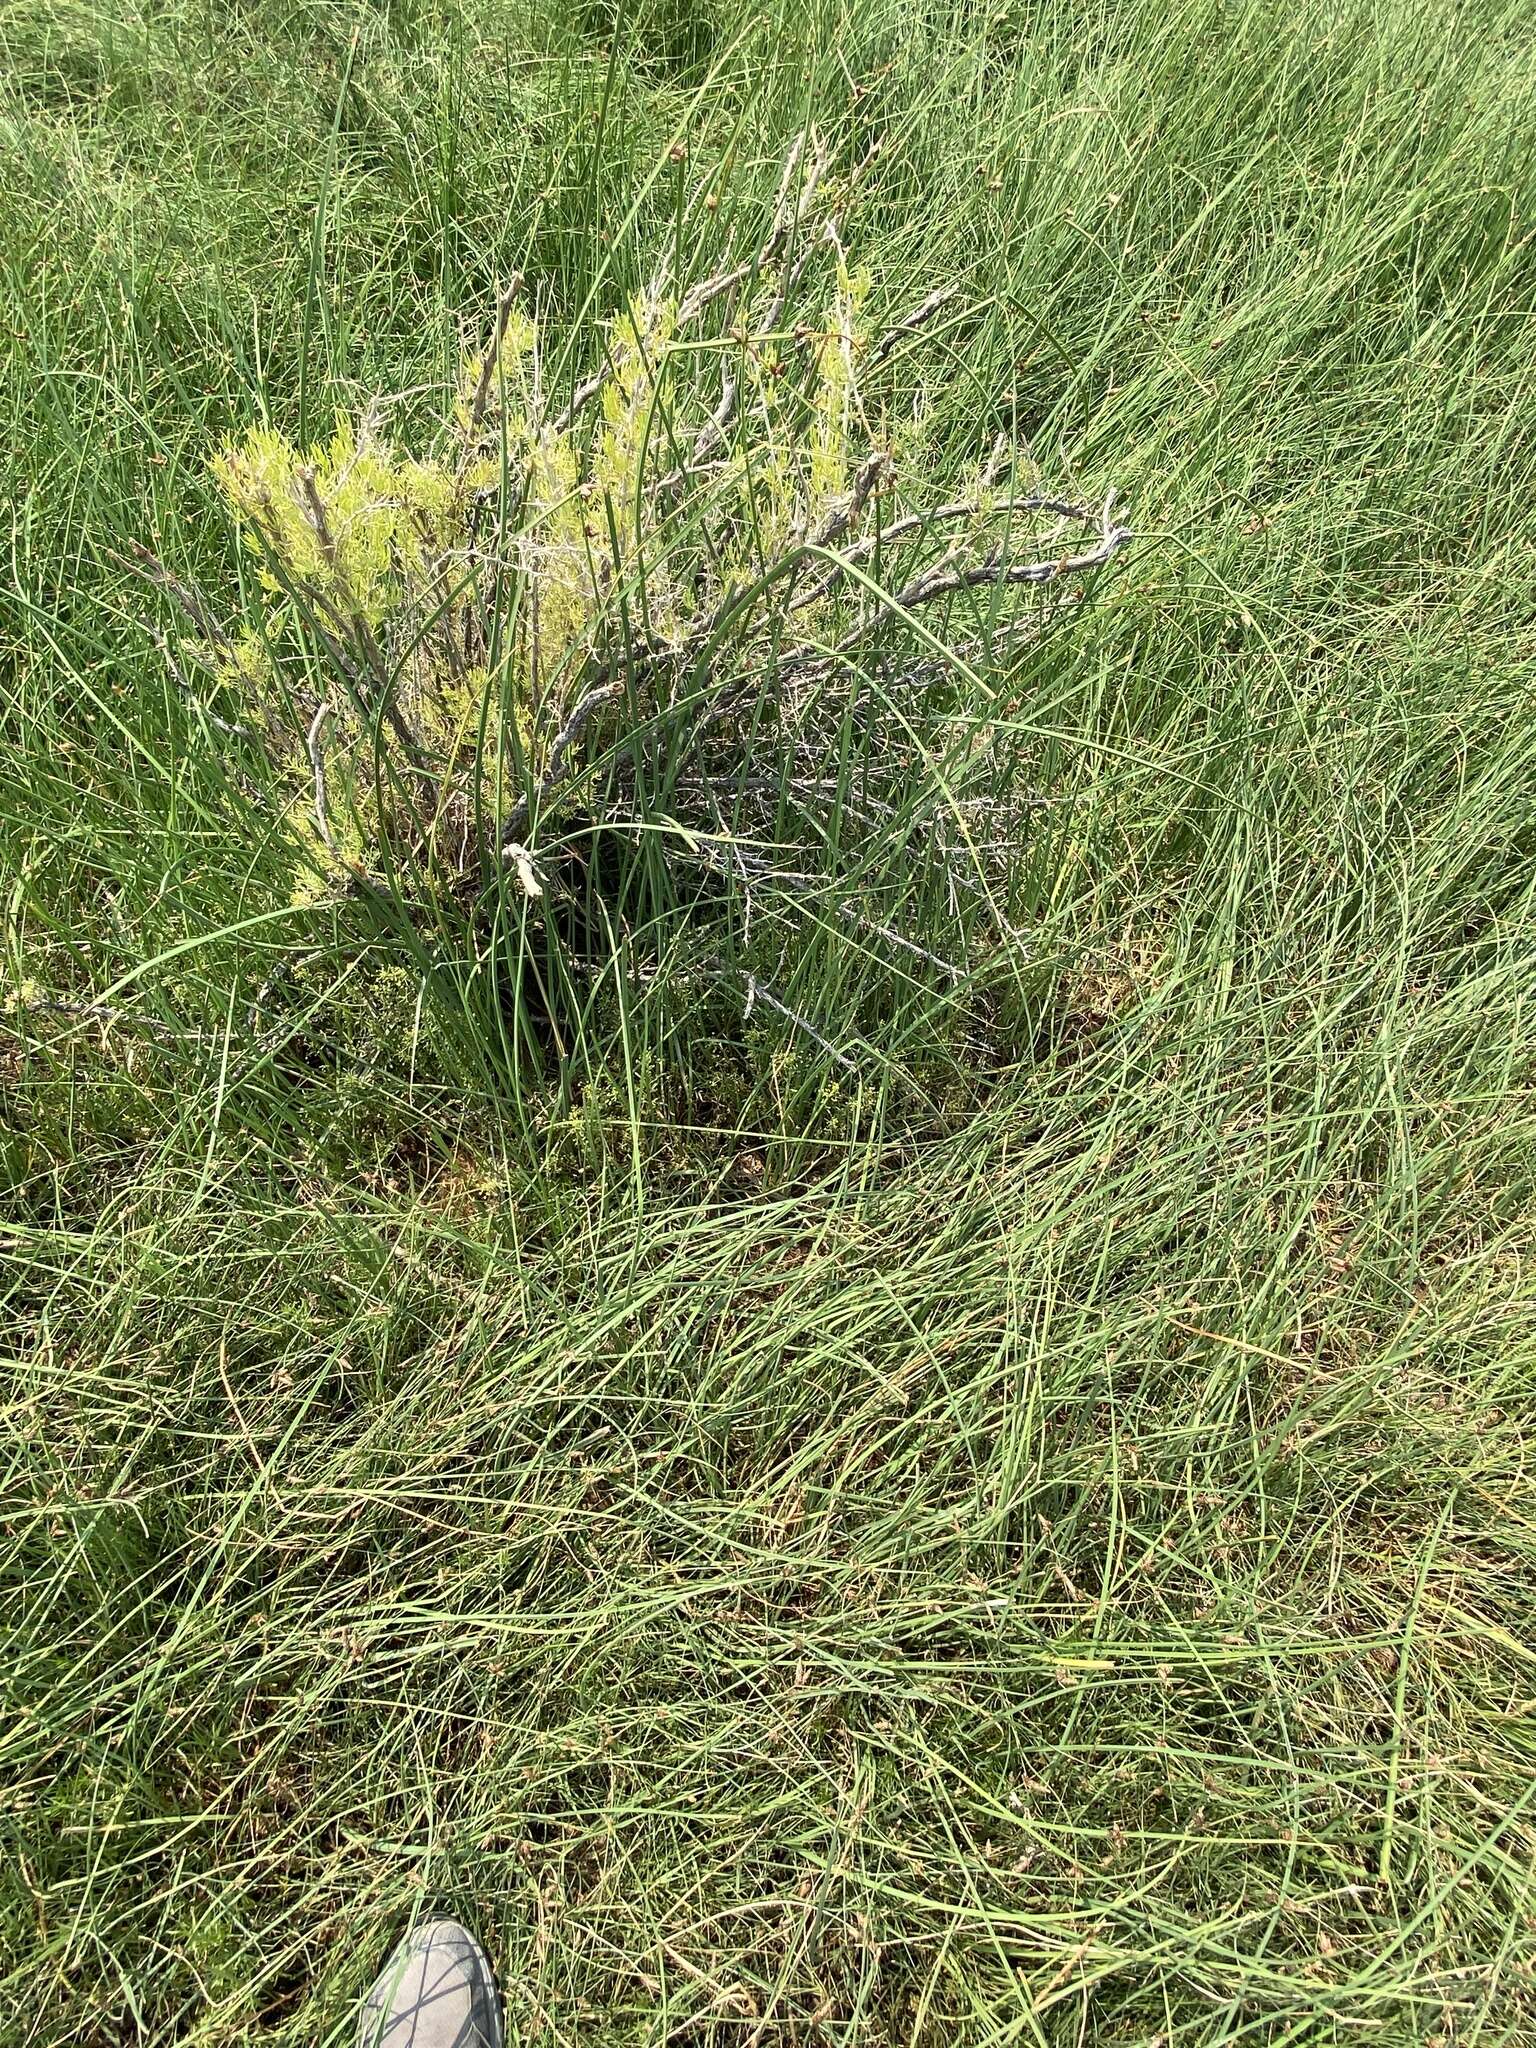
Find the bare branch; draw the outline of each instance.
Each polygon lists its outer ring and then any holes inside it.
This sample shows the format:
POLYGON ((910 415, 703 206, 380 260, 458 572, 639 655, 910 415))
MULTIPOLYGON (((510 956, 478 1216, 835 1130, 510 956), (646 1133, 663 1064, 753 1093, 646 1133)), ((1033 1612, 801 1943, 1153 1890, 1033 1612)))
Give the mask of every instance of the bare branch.
POLYGON ((821 548, 829 547, 860 520, 870 496, 889 463, 889 457, 882 451, 875 450, 867 455, 856 474, 849 494, 834 505, 811 539, 811 546, 821 548))
MULTIPOLYGON (((741 393, 741 378, 735 371, 727 367, 723 374, 721 399, 714 412, 700 430, 695 440, 687 468, 695 467, 712 454, 722 442, 738 411, 741 393)), ((759 331, 769 336, 778 330, 788 303, 814 253, 814 244, 807 244, 783 276, 775 297, 763 316, 759 331)), ((660 488, 669 488, 687 472, 681 467, 662 480, 660 488)))
MULTIPOLYGON (((1100 516, 1078 503, 1040 496, 1005 500, 989 507, 975 500, 954 501, 926 512, 909 514, 846 547, 822 580, 796 600, 797 606, 816 600, 833 588, 849 567, 863 564, 876 554, 939 526, 961 519, 997 519, 1042 512, 1090 525, 1100 516)), ((959 548, 951 548, 941 560, 945 564, 959 557, 959 548)), ((928 574, 941 565, 930 564, 928 574)), ((857 514, 846 523, 857 524, 857 514)), ((827 545, 819 536, 816 545, 827 545)))
POLYGON ((111 558, 155 587, 170 595, 207 642, 223 651, 232 648, 233 642, 199 594, 175 576, 151 550, 137 542, 130 542, 131 556, 125 556, 110 550, 111 558))
POLYGON ((852 903, 844 902, 839 907, 839 914, 862 930, 872 933, 898 948, 936 967, 957 985, 964 977, 964 971, 956 964, 899 932, 889 925, 870 918, 858 911, 852 903))
POLYGON ((722 376, 722 395, 715 410, 701 428, 695 439, 689 462, 677 468, 661 481, 660 490, 668 489, 709 458, 722 441, 736 413, 740 394, 740 377, 728 366, 722 376))
POLYGON ((330 598, 311 582, 293 577, 262 525, 253 526, 272 576, 322 645, 344 681, 359 715, 368 720, 381 711, 416 776, 430 787, 433 779, 418 743, 392 695, 389 667, 367 623, 340 611, 330 598), (357 650, 373 672, 372 690, 348 648, 357 650))
POLYGON ((508 843, 521 842, 535 804, 541 805, 565 776, 571 750, 598 711, 622 694, 622 683, 609 677, 587 690, 579 699, 557 734, 551 749, 549 763, 534 792, 521 798, 503 823, 503 836, 508 843))
POLYGON ((679 327, 690 325, 716 300, 737 288, 759 267, 760 258, 755 256, 691 287, 679 304, 677 319, 679 327))
POLYGON ((134 1027, 163 1042, 213 1043, 212 1035, 194 1026, 177 1027, 142 1012, 116 1008, 93 1000, 46 996, 26 996, 12 1001, 0 1010, 0 1021, 6 1022, 19 1016, 54 1016, 107 1027, 134 1027))
POLYGON ((920 573, 894 599, 897 609, 911 609, 966 588, 1047 583, 1063 575, 1078 573, 1101 566, 1134 537, 1131 528, 1112 524, 1109 516, 1112 500, 1106 502, 1100 541, 1093 548, 1047 561, 1005 562, 995 553, 988 561, 967 567, 941 562, 920 573))
POLYGON ((164 660, 168 670, 190 708, 197 712, 215 730, 227 736, 248 739, 252 736, 247 728, 224 719, 209 709, 194 689, 180 663, 168 637, 148 621, 139 621, 164 660))
MULTIPOLYGON (((747 851, 737 839, 725 835, 717 842, 691 832, 680 835, 676 845, 680 853, 719 874, 731 875, 742 884, 750 908, 753 888, 773 886, 788 892, 792 908, 801 915, 809 915, 817 906, 796 899, 821 895, 824 885, 811 875, 772 869, 765 860, 749 861, 747 851)), ((966 977, 963 968, 863 911, 851 900, 843 899, 836 906, 838 915, 857 929, 877 937, 940 970, 953 983, 958 984, 966 977)), ((717 815, 719 811, 718 793, 711 787, 708 792, 717 815)), ((777 795, 781 785, 770 780, 764 785, 777 795)), ((819 799, 820 792, 801 792, 803 798, 819 799)), ((787 787, 798 788, 792 780, 787 787)))
POLYGON ((299 469, 298 476, 307 512, 328 567, 342 580, 342 572, 335 539, 330 526, 324 502, 319 492, 314 467, 306 465, 299 469))
POLYGON ((477 432, 485 412, 510 317, 522 285, 522 275, 514 273, 500 299, 494 336, 486 352, 470 408, 468 425, 471 437, 477 432))
POLYGON ((1008 436, 1001 431, 995 438, 991 452, 981 474, 981 485, 985 491, 995 486, 1014 451, 1008 436))
POLYGON ((824 153, 815 155, 796 203, 790 204, 794 181, 804 149, 804 135, 796 137, 782 167, 768 231, 752 256, 691 287, 680 303, 677 317, 679 326, 690 324, 718 299, 735 290, 755 274, 759 274, 776 258, 794 223, 809 203, 824 171, 824 153))
POLYGON ((859 1070, 855 1061, 834 1045, 808 1020, 792 1010, 750 972, 747 977, 747 998, 743 1020, 749 1018, 756 1003, 763 1003, 812 1040, 828 1057, 845 1070, 857 1074, 859 1070))
POLYGON ((779 330, 789 301, 798 288, 805 270, 816 251, 816 243, 808 240, 793 262, 782 275, 779 290, 763 316, 759 331, 765 335, 771 335, 779 330))
MULTIPOLYGON (((709 306, 763 272, 777 259, 792 231, 809 209, 826 169, 826 145, 813 136, 812 156, 797 192, 795 182, 804 151, 804 136, 797 138, 785 159, 768 232, 753 256, 691 287, 678 306, 677 322, 680 327, 693 323, 709 306)), ((721 442, 735 416, 740 396, 740 378, 727 370, 718 407, 698 433, 688 467, 692 467, 721 442)), ((568 405, 551 422, 555 433, 566 433, 603 389, 607 373, 599 371, 577 386, 568 405)), ((813 250, 809 246, 789 267, 761 325, 763 332, 775 331, 813 250)), ((671 489, 686 471, 681 468, 661 480, 660 489, 671 489)))
POLYGON ((551 423, 552 431, 558 434, 568 432, 579 416, 601 391, 605 380, 605 373, 596 373, 577 386, 569 404, 551 423))
POLYGON ((792 143, 781 170, 780 180, 770 218, 770 230, 758 253, 759 262, 772 260, 788 231, 795 214, 788 203, 804 149, 805 137, 803 131, 792 143))
POLYGON ((959 295, 960 285, 953 284, 935 289, 915 308, 904 316, 882 335, 869 351, 868 362, 871 367, 883 361, 903 338, 918 331, 939 310, 959 295))
POLYGON ((329 824, 323 748, 324 729, 331 716, 331 708, 328 702, 321 702, 308 729, 306 743, 313 773, 314 795, 314 807, 318 829, 326 848, 334 853, 337 847, 329 824))

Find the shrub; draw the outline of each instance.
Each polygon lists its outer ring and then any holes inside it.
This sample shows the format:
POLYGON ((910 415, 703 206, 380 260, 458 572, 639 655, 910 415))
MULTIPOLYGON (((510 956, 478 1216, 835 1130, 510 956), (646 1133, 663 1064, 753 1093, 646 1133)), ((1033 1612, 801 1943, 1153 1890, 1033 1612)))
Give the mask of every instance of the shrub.
MULTIPOLYGON (((179 598, 223 728, 279 808, 295 863, 322 894, 345 890, 412 937, 514 1067, 555 1056, 568 1076, 611 1066, 616 1035, 643 1035, 649 1057, 754 1010, 820 1064, 855 1072, 877 1026, 890 1053, 919 1045, 1009 951, 1013 866, 1027 798, 1019 750, 999 744, 997 674, 1058 610, 1066 580, 1109 561, 1129 536, 1111 515, 1037 490, 1021 450, 1003 436, 941 504, 912 434, 895 428, 901 359, 959 314, 952 291, 934 291, 889 325, 872 323, 873 279, 846 256, 841 223, 858 181, 835 181, 815 139, 790 154, 763 232, 691 280, 671 254, 629 305, 590 333, 591 371, 577 384, 559 373, 588 337, 559 354, 520 284, 505 294, 489 348, 466 359, 451 414, 429 453, 399 449, 380 407, 308 451, 263 426, 217 455, 215 476, 257 570, 258 604, 241 628, 147 557, 147 572, 179 598), (617 1005, 593 999, 611 974, 617 1005)), ((706 222, 711 196, 698 194, 688 224, 706 222)))

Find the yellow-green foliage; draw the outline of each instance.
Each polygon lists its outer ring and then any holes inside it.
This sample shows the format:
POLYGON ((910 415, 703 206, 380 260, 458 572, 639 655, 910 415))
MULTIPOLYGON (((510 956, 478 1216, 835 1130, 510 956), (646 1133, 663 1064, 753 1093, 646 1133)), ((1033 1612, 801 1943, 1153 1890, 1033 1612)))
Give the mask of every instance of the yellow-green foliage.
POLYGON ((248 629, 214 653, 214 671, 219 680, 234 687, 258 703, 265 704, 270 696, 274 679, 273 663, 266 642, 257 632, 248 629))
POLYGON ((377 627, 400 594, 402 573, 420 566, 449 539, 457 491, 453 473, 433 463, 400 458, 367 426, 360 433, 343 421, 327 444, 303 454, 271 428, 255 428, 242 443, 229 445, 215 460, 214 471, 232 510, 262 561, 262 579, 275 595, 287 584, 303 584, 318 592, 346 617, 377 627))
POLYGON ((810 519, 814 524, 849 486, 849 445, 855 393, 855 361, 863 346, 858 317, 870 289, 870 275, 864 270, 851 277, 842 261, 830 322, 816 343, 808 485, 810 519))
MULTIPOLYGON (((651 428, 651 417, 668 346, 676 330, 677 301, 642 293, 609 328, 607 376, 601 395, 602 422, 592 465, 593 482, 611 501, 621 521, 627 513, 631 519, 641 491, 641 473, 651 428)), ((629 538, 622 523, 618 527, 621 547, 629 538)))
POLYGON ((517 551, 527 579, 528 630, 526 640, 530 684, 536 694, 596 619, 599 603, 597 560, 583 515, 579 456, 569 437, 549 427, 527 432, 525 443, 526 524, 517 551))
MULTIPOLYGON (((218 677, 271 717, 286 701, 276 682, 297 628, 342 665, 307 747, 324 751, 325 831, 312 758, 295 744, 290 763, 305 823, 296 829, 317 862, 358 859, 388 821, 376 815, 381 789, 416 831, 495 812, 511 784, 543 772, 561 725, 623 604, 656 643, 678 646, 709 617, 728 583, 751 577, 817 525, 850 482, 866 275, 850 276, 839 251, 835 289, 824 320, 754 337, 738 326, 703 350, 680 337, 679 300, 654 289, 639 294, 606 328, 596 405, 569 422, 545 405, 542 336, 529 313, 513 307, 490 359, 467 355, 438 453, 404 455, 375 421, 340 424, 325 443, 303 450, 266 425, 225 447, 212 464, 227 505, 257 561, 270 612, 263 626, 210 654, 218 677), (677 550, 694 491, 709 497, 711 546, 677 550), (740 397, 712 426, 722 368, 740 397), (390 751, 393 776, 380 776, 371 749, 390 751), (678 466, 678 447, 700 451, 695 467, 678 466)), ((299 682, 290 710, 309 727, 320 701, 299 682)))
MULTIPOLYGON (((678 301, 647 291, 608 326, 595 432, 583 439, 548 423, 541 400, 539 334, 532 317, 516 309, 508 316, 489 388, 482 392, 484 358, 466 356, 452 416, 451 460, 403 457, 371 424, 340 423, 328 442, 303 451, 271 427, 257 427, 216 456, 213 467, 224 497, 260 563, 263 585, 275 599, 318 596, 328 615, 378 634, 403 604, 420 602, 472 544, 471 510, 509 484, 518 498, 514 553, 525 579, 523 659, 547 679, 598 625, 606 598, 661 516, 646 487, 669 456, 654 421, 677 328, 678 301)), ((785 353, 775 341, 746 349, 738 372, 749 389, 754 442, 740 461, 723 448, 719 482, 754 495, 752 523, 760 546, 774 546, 813 523, 848 485, 862 307, 870 280, 839 262, 837 286, 825 325, 806 341, 811 364, 808 400, 791 399, 785 353)), ((266 650, 255 641, 222 664, 229 680, 257 684, 266 650)), ((436 611, 452 603, 451 586, 436 591, 436 611)))

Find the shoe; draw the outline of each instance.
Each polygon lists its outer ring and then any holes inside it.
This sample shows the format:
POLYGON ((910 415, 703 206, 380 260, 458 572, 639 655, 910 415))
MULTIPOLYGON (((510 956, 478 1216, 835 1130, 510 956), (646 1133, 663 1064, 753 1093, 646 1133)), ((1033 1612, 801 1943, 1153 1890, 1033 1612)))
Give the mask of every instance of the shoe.
POLYGON ((438 1920, 418 1927, 399 1944, 365 2000, 358 2028, 358 2048, 504 2048, 500 2004, 491 1967, 482 1949, 466 1929, 452 1920, 438 1920))

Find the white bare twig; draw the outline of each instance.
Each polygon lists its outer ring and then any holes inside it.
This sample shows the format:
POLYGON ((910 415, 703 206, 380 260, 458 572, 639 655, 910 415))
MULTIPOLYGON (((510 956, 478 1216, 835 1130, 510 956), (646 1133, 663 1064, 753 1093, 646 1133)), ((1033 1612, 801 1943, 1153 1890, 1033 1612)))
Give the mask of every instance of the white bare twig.
POLYGON ((323 701, 316 711, 307 732, 306 743, 313 774, 314 807, 318 831, 327 849, 334 853, 336 846, 329 820, 323 746, 324 729, 331 716, 331 705, 323 701))
POLYGON ((930 320, 935 313, 958 296, 960 288, 956 283, 935 289, 920 304, 889 328, 870 349, 868 359, 872 367, 885 359, 902 339, 916 332, 930 320))
POLYGON ((748 1019, 756 1003, 763 1003, 812 1040, 828 1057, 845 1070, 857 1074, 859 1070, 855 1061, 826 1038, 809 1020, 792 1010, 753 974, 747 973, 747 999, 742 1021, 748 1019))
POLYGON ((532 857, 528 850, 518 842, 509 840, 502 846, 502 857, 504 862, 515 867, 524 894, 531 900, 542 899, 545 891, 532 857))
POLYGON ((1102 516, 1100 541, 1094 547, 1048 560, 1013 562, 995 554, 984 562, 967 566, 952 563, 947 559, 919 573, 893 600, 897 609, 908 610, 967 588, 1048 583, 1063 575, 1078 573, 1101 566, 1134 537, 1131 527, 1114 524, 1111 517, 1113 498, 1107 499, 1102 516))

